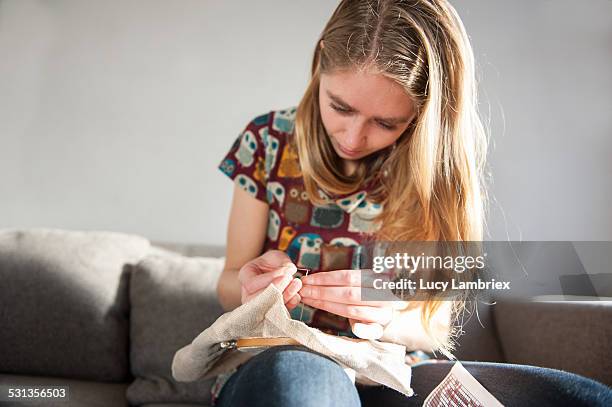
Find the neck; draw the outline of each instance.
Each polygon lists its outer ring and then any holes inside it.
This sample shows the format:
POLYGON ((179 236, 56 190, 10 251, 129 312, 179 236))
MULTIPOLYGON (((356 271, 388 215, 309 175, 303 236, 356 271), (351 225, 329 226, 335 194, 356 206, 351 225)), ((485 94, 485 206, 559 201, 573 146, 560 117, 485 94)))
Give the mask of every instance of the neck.
POLYGON ((348 176, 352 175, 355 171, 357 168, 357 163, 356 161, 343 159, 343 173, 348 176))

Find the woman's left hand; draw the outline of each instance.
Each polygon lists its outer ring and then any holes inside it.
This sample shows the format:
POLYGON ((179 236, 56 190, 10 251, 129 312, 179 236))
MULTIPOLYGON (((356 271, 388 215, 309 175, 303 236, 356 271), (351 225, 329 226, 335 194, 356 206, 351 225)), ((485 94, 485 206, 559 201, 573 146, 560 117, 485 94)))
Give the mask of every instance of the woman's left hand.
POLYGON ((348 318, 353 332, 357 336, 364 339, 378 339, 383 336, 384 329, 393 319, 395 305, 393 301, 362 301, 362 274, 362 270, 333 270, 335 271, 319 272, 301 278, 303 284, 299 293, 304 304, 348 318))

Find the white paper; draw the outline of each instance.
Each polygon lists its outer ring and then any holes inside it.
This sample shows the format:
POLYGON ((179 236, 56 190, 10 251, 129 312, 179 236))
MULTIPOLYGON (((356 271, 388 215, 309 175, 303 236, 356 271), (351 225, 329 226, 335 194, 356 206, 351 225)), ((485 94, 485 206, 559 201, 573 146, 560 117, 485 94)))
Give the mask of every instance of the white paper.
POLYGON ((480 407, 503 407, 503 405, 490 393, 464 368, 460 362, 456 362, 451 370, 438 386, 430 393, 424 403, 424 407, 457 407, 461 406, 480 407))

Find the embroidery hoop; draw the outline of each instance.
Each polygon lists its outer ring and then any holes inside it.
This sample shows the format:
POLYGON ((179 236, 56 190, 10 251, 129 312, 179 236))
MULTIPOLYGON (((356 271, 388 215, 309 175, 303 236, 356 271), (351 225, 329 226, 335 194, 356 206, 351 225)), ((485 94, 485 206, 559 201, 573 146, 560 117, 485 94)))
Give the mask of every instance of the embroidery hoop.
MULTIPOLYGON (((233 340, 220 342, 218 345, 220 351, 234 350, 251 353, 258 353, 272 347, 278 346, 295 345, 297 346, 302 345, 299 341, 289 337, 246 337, 233 340)), ((300 279, 303 272, 305 277, 312 271, 308 268, 299 268, 298 266, 295 276, 300 279)), ((368 341, 365 339, 343 337, 343 339, 349 340, 355 342, 368 341)), ((303 322, 302 320, 303 316, 304 304, 300 302, 301 310, 299 321, 303 322)))

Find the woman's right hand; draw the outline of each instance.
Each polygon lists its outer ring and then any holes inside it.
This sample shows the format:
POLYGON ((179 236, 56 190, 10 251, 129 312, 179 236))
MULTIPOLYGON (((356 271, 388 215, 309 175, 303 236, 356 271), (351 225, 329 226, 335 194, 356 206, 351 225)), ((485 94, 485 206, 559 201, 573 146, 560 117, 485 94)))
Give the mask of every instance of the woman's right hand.
POLYGON ((302 283, 300 279, 292 277, 297 270, 289 257, 285 252, 277 250, 271 250, 256 258, 246 263, 239 271, 238 278, 241 284, 241 299, 242 305, 255 297, 261 292, 267 288, 270 284, 274 284, 283 294, 284 302, 289 310, 294 308, 300 303, 301 298, 298 292, 302 287, 302 283))

